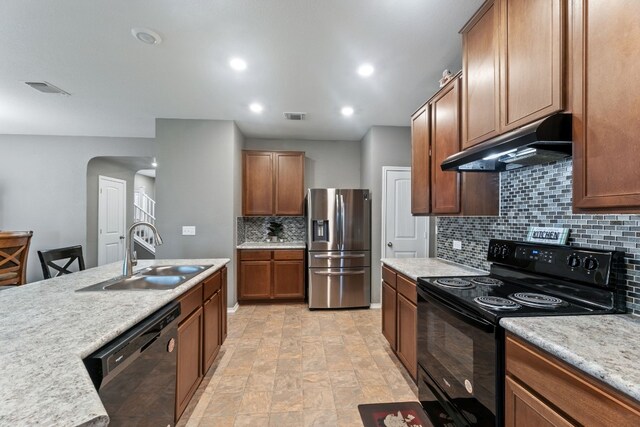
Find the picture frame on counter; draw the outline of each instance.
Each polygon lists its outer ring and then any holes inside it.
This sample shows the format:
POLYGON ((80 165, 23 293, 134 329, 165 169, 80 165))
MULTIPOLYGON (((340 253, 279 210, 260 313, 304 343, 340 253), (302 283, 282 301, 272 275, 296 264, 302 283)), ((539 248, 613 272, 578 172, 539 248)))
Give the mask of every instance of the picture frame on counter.
POLYGON ((543 227, 529 227, 527 234, 526 241, 529 242, 544 243, 562 245, 568 244, 567 243, 569 232, 569 228, 543 227))

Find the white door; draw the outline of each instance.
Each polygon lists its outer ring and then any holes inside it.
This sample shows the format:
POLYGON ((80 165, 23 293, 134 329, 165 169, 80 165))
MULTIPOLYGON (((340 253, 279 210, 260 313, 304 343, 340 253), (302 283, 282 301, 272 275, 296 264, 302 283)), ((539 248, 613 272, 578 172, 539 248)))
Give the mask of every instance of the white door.
POLYGON ((382 253, 384 258, 423 258, 428 256, 428 234, 427 217, 416 217, 411 214, 411 169, 407 167, 383 167, 383 219, 382 242, 383 246, 382 253))
POLYGON ((98 265, 102 265, 122 260, 124 256, 124 243, 126 211, 126 181, 105 176, 99 176, 99 195, 98 218, 98 265))

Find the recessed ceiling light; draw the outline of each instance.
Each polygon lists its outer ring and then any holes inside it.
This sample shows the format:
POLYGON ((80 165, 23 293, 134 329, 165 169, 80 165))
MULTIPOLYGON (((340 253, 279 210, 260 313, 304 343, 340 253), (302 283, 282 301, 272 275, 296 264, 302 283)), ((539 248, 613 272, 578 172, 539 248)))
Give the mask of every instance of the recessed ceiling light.
POLYGON ((354 109, 353 108, 349 106, 346 106, 341 109, 341 111, 342 115, 346 116, 350 116, 353 115, 354 111, 354 109))
POLYGON ((367 77, 371 76, 374 72, 374 67, 370 64, 366 63, 361 65, 360 66, 357 70, 358 74, 363 77, 367 77))
POLYGON ((152 45, 156 45, 161 43, 162 39, 159 34, 150 29, 144 28, 132 28, 131 33, 133 37, 142 42, 146 44, 152 45))
POLYGON ((159 165, 158 164, 155 158, 154 158, 151 164, 152 167, 155 168, 159 165))
POLYGON ((245 60, 235 57, 237 58, 234 58, 230 59, 229 64, 231 68, 237 71, 243 71, 247 68, 247 64, 245 60))
POLYGON ((249 107, 252 112, 257 113, 261 113, 263 110, 264 109, 262 105, 258 103, 251 103, 249 107))

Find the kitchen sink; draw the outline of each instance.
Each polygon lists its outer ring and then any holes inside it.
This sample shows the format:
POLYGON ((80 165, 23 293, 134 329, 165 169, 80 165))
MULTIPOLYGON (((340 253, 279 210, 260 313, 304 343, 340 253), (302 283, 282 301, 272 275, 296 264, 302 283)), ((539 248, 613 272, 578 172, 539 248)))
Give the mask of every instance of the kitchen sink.
POLYGON ((211 266, 208 265, 176 265, 172 266, 155 266, 144 269, 137 272, 137 275, 150 276, 164 276, 187 275, 193 275, 198 274, 211 266))
POLYGON ((79 289, 76 291, 99 291, 122 290, 168 290, 173 289, 210 267, 210 265, 170 265, 166 266, 155 266, 146 268, 139 271, 129 279, 122 276, 116 277, 103 282, 79 289))

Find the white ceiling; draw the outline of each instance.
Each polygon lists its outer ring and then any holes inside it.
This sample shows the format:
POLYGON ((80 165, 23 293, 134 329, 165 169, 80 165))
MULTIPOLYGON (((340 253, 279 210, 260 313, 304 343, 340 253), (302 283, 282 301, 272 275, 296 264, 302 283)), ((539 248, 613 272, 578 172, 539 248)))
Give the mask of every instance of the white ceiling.
POLYGON ((235 120, 246 137, 359 140, 371 125, 409 125, 409 115, 437 89, 437 81, 444 68, 459 69, 461 42, 458 31, 481 4, 480 0, 111 0, 77 1, 1 0, 0 13, 0 133, 154 137, 156 118, 214 119, 235 120), (148 46, 134 39, 130 32, 132 27, 146 27, 157 31, 164 40, 159 46, 148 46), (69 97, 39 93, 22 82, 45 80, 73 94, 69 97), (248 63, 248 70, 238 74, 227 66, 230 56, 242 56, 248 63), (372 62, 376 70, 373 76, 364 80, 354 71, 363 62, 372 62), (308 112, 306 122, 285 122, 282 111, 308 112), (248 111, 248 105, 257 100, 266 107, 261 116, 248 111), (352 105, 356 112, 348 119, 339 112, 343 105, 352 105))

